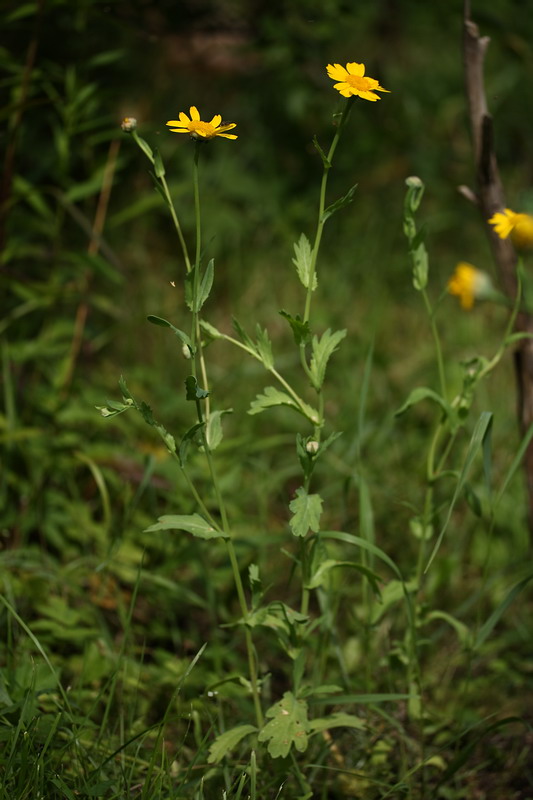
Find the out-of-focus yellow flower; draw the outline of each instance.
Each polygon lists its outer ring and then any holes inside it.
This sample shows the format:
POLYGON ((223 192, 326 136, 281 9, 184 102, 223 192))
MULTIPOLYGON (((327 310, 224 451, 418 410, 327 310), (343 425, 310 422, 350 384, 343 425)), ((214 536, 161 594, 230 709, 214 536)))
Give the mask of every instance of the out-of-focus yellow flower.
POLYGON ((236 123, 223 123, 221 115, 215 115, 210 122, 205 122, 201 120, 198 109, 193 105, 190 109, 190 119, 184 112, 180 112, 179 116, 179 120, 171 120, 166 123, 172 132, 189 134, 194 139, 199 141, 212 139, 218 136, 230 139, 238 139, 236 135, 226 133, 236 127, 236 123))
POLYGON ((356 96, 369 101, 376 101, 382 99, 374 92, 378 91, 389 92, 389 91, 380 86, 378 81, 365 75, 365 65, 361 63, 351 62, 344 67, 339 64, 327 64, 327 72, 329 77, 334 80, 339 81, 333 85, 340 93, 344 97, 356 96))
POLYGON ((473 306, 475 300, 487 299, 494 294, 494 289, 490 276, 467 262, 459 262, 456 267, 454 273, 450 279, 447 287, 450 294, 457 296, 463 309, 470 310, 473 306))
POLYGON ((503 212, 496 212, 488 221, 494 228, 496 234, 503 239, 510 237, 512 242, 518 250, 533 249, 533 216, 523 213, 518 213, 514 212, 510 209, 506 208, 503 212))

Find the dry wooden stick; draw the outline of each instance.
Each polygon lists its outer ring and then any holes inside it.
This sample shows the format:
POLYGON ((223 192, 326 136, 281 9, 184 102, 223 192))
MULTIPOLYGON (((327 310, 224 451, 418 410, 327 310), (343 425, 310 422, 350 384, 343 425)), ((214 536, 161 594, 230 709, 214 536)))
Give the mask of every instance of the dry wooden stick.
MULTIPOLYGON (((466 187, 459 187, 460 192, 478 205, 487 233, 502 285, 509 298, 514 300, 517 288, 516 269, 516 254, 510 240, 499 238, 488 223, 488 219, 497 211, 503 210, 506 204, 495 153, 492 116, 488 113, 483 76, 483 61, 490 39, 479 35, 479 29, 470 17, 470 0, 464 0, 463 49, 464 71, 476 170, 476 192, 466 187)), ((517 412, 521 430, 524 435, 533 423, 533 340, 526 338, 520 341, 514 354, 517 389, 517 412)), ((530 529, 533 533, 533 440, 526 450, 524 462, 528 496, 528 515, 530 529)), ((516 331, 533 334, 533 315, 521 311, 517 317, 516 331)))

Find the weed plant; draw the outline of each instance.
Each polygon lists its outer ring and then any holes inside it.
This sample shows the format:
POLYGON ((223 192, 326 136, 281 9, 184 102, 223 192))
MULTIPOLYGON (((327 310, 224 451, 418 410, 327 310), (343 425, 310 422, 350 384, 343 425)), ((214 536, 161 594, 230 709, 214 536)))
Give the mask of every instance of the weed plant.
MULTIPOLYGON (((202 122, 194 107, 169 126, 185 134, 174 145, 189 156, 192 185, 175 181, 174 166, 125 119, 129 141, 117 146, 106 117, 98 119, 97 94, 73 70, 61 75, 52 68, 41 84, 57 111, 57 184, 45 190, 17 179, 14 197, 36 213, 31 235, 14 241, 4 261, 10 268, 33 263, 4 319, 4 432, 6 448, 2 485, 9 548, 2 556, 4 645, 0 690, 2 743, 0 789, 5 798, 396 798, 527 797, 532 795, 530 707, 527 538, 514 478, 530 434, 513 449, 491 410, 487 377, 504 374, 521 292, 508 308, 488 284, 462 273, 450 285, 466 303, 488 300, 491 337, 461 361, 449 345, 450 318, 468 324, 428 279, 428 257, 422 225, 424 183, 409 177, 404 206, 404 229, 420 314, 397 322, 414 326, 410 392, 403 373, 393 391, 382 379, 385 368, 393 370, 401 346, 392 334, 384 349, 353 315, 376 297, 345 299, 334 286, 329 228, 349 209, 363 215, 366 198, 348 184, 339 199, 329 183, 338 159, 348 163, 347 131, 364 128, 377 105, 363 95, 342 100, 327 143, 315 139, 313 157, 323 166, 314 219, 295 238, 280 287, 281 311, 261 307, 261 323, 252 331, 226 313, 232 294, 216 309, 213 291, 224 268, 216 265, 210 233, 224 218, 224 184, 211 174, 213 148, 240 148, 242 123, 202 122), (72 265, 80 261, 78 204, 93 198, 102 210, 110 180, 132 142, 139 147, 177 240, 168 289, 128 346, 142 357, 145 337, 166 356, 159 375, 129 365, 120 381, 122 397, 99 407, 112 433, 101 434, 103 421, 88 410, 96 392, 72 403, 87 296, 105 319, 117 316, 101 287, 120 280, 126 297, 131 278, 100 245, 98 217, 87 220, 89 247, 73 288, 72 265), (73 170, 81 105, 109 150, 95 167, 93 151, 73 170), (132 455, 110 438, 117 432, 130 438, 132 455), (53 271, 38 270, 60 254, 53 271)), ((295 217, 312 219, 313 200, 306 193, 295 217)))
MULTIPOLYGON (((364 77, 364 64, 328 65, 328 73, 347 102, 334 117, 335 133, 327 151, 313 140, 323 164, 316 228, 311 241, 303 232, 294 245, 293 264, 303 289, 300 312, 279 311, 291 330, 297 354, 290 374, 298 363, 302 374, 289 377, 279 371, 268 330, 258 324, 252 336, 234 318, 232 334, 213 326, 202 313, 213 286, 215 267, 203 244, 199 166, 204 148, 215 138, 237 139, 235 123, 224 123, 220 115, 205 123, 195 106, 167 124, 173 132, 188 135, 194 143, 192 166, 196 234, 194 256, 190 255, 168 185, 162 156, 137 134, 135 119, 125 118, 123 126, 150 162, 155 186, 167 204, 185 265, 183 296, 191 317, 187 332, 157 314, 147 319, 175 336, 186 366, 185 397, 194 411, 189 428, 176 439, 155 417, 150 406, 133 394, 121 378, 122 402, 110 402, 99 410, 108 419, 134 409, 158 433, 179 471, 193 501, 194 513, 166 513, 145 530, 149 534, 188 533, 209 549, 223 547, 238 603, 238 619, 224 618, 224 625, 242 632, 246 672, 235 672, 223 649, 217 653, 216 678, 207 691, 214 703, 207 763, 213 767, 202 779, 223 791, 256 796, 259 766, 260 793, 305 798, 327 793, 425 797, 447 786, 463 762, 460 746, 450 758, 466 731, 453 725, 439 745, 432 734, 438 718, 425 688, 424 664, 430 639, 426 632, 437 622, 450 626, 458 638, 465 673, 458 692, 468 692, 468 672, 501 615, 533 576, 526 571, 511 587, 489 617, 472 628, 437 602, 440 579, 431 575, 458 499, 464 492, 485 523, 485 534, 490 539, 499 502, 532 434, 526 436, 498 492, 491 486, 491 412, 483 411, 472 426, 469 417, 477 386, 497 367, 510 341, 521 298, 520 291, 494 357, 473 357, 463 365, 462 386, 451 394, 434 307, 428 293, 428 254, 414 218, 425 188, 419 178, 408 178, 403 222, 412 262, 413 286, 422 298, 434 344, 439 384, 415 388, 395 414, 401 417, 422 401, 435 405, 434 426, 425 452, 425 491, 411 511, 408 528, 416 543, 414 563, 401 566, 377 544, 372 499, 360 443, 373 364, 370 349, 361 380, 356 438, 349 463, 357 490, 358 518, 350 531, 331 529, 341 520, 334 495, 327 491, 327 453, 341 435, 327 419, 326 373, 330 359, 346 337, 347 330, 317 332, 312 313, 319 282, 319 254, 324 226, 331 217, 354 201, 357 185, 331 204, 326 201, 328 180, 336 151, 357 99, 377 101, 384 90, 376 80, 364 77), (280 550, 287 563, 261 563, 256 548, 231 520, 239 501, 228 501, 216 452, 223 442, 223 419, 234 409, 213 406, 218 392, 208 374, 209 352, 225 342, 261 364, 273 381, 250 402, 250 415, 289 409, 305 424, 296 433, 295 454, 299 467, 290 476, 300 484, 291 492, 280 550), (339 630, 347 597, 353 606, 350 622, 358 651, 358 670, 348 668, 339 630), (400 741, 387 743, 396 767, 380 766, 369 740, 386 720, 400 741), (484 498, 468 481, 477 458, 483 457, 484 498), (337 576, 349 573, 350 593, 337 576), (388 630, 391 615, 397 630, 392 639, 388 630)), ((476 300, 499 299, 488 280, 475 270, 465 273, 463 268, 449 286, 467 308, 476 300)), ((518 717, 504 717, 493 722, 476 720, 477 736, 518 721, 518 717)), ((207 570, 212 622, 220 624, 217 584, 207 570)), ((256 477, 244 475, 243 497, 256 477)), ((488 581, 486 562, 481 568, 481 586, 488 581)), ((252 521, 249 526, 260 533, 261 527, 252 521)))

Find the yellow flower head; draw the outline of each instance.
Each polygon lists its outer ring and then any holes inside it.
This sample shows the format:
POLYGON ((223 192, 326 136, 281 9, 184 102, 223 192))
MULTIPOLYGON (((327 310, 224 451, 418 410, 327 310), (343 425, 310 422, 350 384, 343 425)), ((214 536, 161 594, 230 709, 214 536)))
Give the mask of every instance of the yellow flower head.
POLYGON ((214 138, 218 136, 230 139, 238 139, 236 135, 226 133, 236 127, 236 123, 223 123, 221 115, 215 115, 210 122, 205 122, 201 120, 198 109, 193 105, 190 109, 190 119, 184 112, 180 112, 179 116, 179 120, 171 120, 166 123, 172 132, 189 134, 194 139, 198 141, 206 141, 214 138))
POLYGON ((510 236, 512 242, 518 250, 533 249, 533 216, 522 213, 516 213, 507 208, 502 212, 497 212, 488 220, 491 225, 493 225, 495 232, 500 238, 505 239, 510 236))
POLYGON ((327 72, 329 77, 338 82, 334 84, 334 88, 338 90, 342 96, 347 97, 354 96, 359 97, 373 102, 382 99, 374 92, 378 91, 385 92, 389 91, 380 86, 378 81, 372 78, 365 76, 365 65, 361 63, 353 62, 346 64, 346 68, 338 64, 327 64, 327 72))
POLYGON ((469 311, 473 307, 475 299, 479 300, 486 299, 494 293, 494 289, 489 275, 466 262, 460 262, 457 265, 453 274, 448 283, 448 292, 453 295, 458 297, 462 308, 469 311))

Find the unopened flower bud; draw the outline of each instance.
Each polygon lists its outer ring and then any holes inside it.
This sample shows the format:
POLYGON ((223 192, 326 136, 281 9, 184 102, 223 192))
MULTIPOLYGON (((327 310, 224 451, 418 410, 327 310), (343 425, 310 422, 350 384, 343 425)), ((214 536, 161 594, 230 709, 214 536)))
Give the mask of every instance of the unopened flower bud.
POLYGON ((137 122, 136 118, 132 117, 125 117, 121 123, 121 127, 123 131, 129 133, 134 131, 137 127, 137 122))
POLYGON ((315 440, 310 440, 312 441, 307 442, 305 449, 306 449, 307 453, 311 455, 315 455, 318 452, 319 448, 319 442, 315 440))
POLYGON ((184 358, 188 360, 192 359, 191 358, 191 352, 189 347, 187 344, 183 344, 182 349, 182 353, 184 358))

